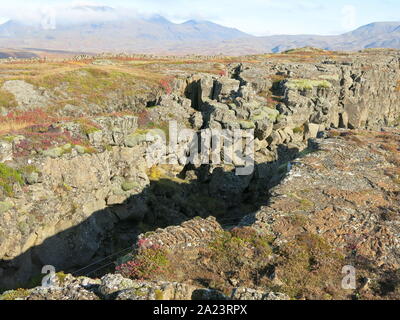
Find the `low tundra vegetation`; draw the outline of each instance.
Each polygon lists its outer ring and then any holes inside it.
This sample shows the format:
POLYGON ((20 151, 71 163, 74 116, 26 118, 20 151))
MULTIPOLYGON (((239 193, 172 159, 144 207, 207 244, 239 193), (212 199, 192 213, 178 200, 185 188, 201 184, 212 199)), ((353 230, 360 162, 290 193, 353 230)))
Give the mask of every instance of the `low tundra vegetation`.
POLYGON ((24 180, 22 175, 19 171, 12 168, 8 166, 3 163, 0 163, 0 197, 2 193, 4 196, 12 197, 14 194, 14 184, 18 184, 21 186, 25 185, 24 184, 24 180))
POLYGON ((224 292, 228 293, 232 286, 240 285, 286 293, 293 299, 337 297, 340 293, 340 287, 341 271, 343 263, 343 257, 329 246, 327 242, 320 237, 309 233, 301 234, 292 241, 279 245, 274 243, 275 239, 271 236, 259 235, 253 228, 237 228, 229 232, 225 232, 218 237, 203 254, 205 258, 210 259, 213 278, 208 284, 224 292))
POLYGON ((18 290, 14 290, 5 292, 1 295, 0 296, 0 300, 21 300, 29 296, 30 292, 29 290, 25 289, 16 289, 18 290))
MULTIPOLYGON (((202 287, 215 289, 229 295, 235 287, 242 286, 266 291, 282 292, 288 295, 293 299, 338 299, 345 298, 348 293, 341 289, 342 269, 345 263, 343 254, 330 246, 322 237, 306 232, 299 234, 292 240, 278 244, 274 236, 259 232, 251 227, 242 227, 218 233, 213 240, 206 246, 193 251, 181 250, 167 251, 158 246, 145 246, 147 240, 142 240, 137 253, 126 256, 115 270, 128 278, 190 283, 202 287)), ((298 221, 291 221, 297 225, 298 221)))
POLYGON ((116 267, 116 272, 121 274, 125 277, 133 279, 146 280, 153 279, 161 277, 169 271, 170 262, 167 255, 167 252, 159 246, 153 245, 146 247, 143 242, 141 247, 139 247, 138 252, 134 255, 123 258, 128 261, 125 262, 116 267))
POLYGON ((145 86, 139 85, 139 81, 143 80, 134 75, 117 70, 104 70, 97 68, 82 68, 76 70, 47 75, 29 80, 28 81, 38 87, 42 87, 53 91, 61 97, 64 96, 66 101, 72 104, 81 105, 80 101, 102 105, 110 98, 110 94, 116 93, 122 96, 132 96, 141 92, 141 86, 144 90, 145 86))

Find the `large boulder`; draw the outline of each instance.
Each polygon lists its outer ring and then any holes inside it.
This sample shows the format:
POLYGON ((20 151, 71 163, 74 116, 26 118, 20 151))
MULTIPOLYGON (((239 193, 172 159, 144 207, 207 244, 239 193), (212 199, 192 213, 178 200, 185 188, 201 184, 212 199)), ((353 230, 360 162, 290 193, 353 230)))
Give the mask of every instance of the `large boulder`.
POLYGON ((7 91, 13 94, 18 104, 18 107, 22 110, 32 110, 43 107, 49 105, 50 101, 50 97, 48 93, 43 89, 39 89, 34 86, 33 85, 22 80, 10 80, 3 83, 2 89, 7 91))
POLYGON ((231 79, 226 77, 222 77, 217 80, 215 84, 214 90, 214 94, 213 98, 221 102, 226 101, 228 101, 233 97, 237 95, 240 87, 240 82, 239 80, 231 79))

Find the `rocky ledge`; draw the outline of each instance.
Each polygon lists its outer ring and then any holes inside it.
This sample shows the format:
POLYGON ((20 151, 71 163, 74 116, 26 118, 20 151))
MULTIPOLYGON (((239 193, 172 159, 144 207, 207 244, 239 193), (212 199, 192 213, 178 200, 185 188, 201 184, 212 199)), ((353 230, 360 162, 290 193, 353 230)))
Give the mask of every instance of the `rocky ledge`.
POLYGON ((287 295, 279 293, 265 292, 248 288, 236 288, 232 291, 231 295, 227 296, 216 290, 206 289, 185 284, 168 282, 135 281, 125 278, 118 274, 109 274, 97 280, 83 277, 75 278, 70 275, 58 275, 55 284, 51 287, 38 287, 30 290, 22 289, 6 292, 1 296, 0 300, 290 300, 287 295))

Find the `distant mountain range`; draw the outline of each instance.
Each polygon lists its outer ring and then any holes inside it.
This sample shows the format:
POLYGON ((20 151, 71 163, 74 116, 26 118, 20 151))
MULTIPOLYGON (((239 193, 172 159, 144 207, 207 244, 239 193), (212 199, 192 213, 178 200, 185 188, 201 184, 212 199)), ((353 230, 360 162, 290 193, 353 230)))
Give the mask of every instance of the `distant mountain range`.
MULTIPOLYGON (((72 23, 64 22, 60 24, 53 30, 44 30, 40 23, 27 25, 17 21, 10 20, 0 26, 0 47, 19 49, 30 48, 52 50, 61 50, 79 52, 119 52, 123 51, 141 53, 168 54, 184 54, 188 53, 209 54, 216 54, 221 53, 231 55, 277 52, 300 47, 311 46, 329 50, 346 50, 350 51, 368 48, 400 48, 400 22, 377 22, 361 27, 354 31, 340 35, 334 36, 302 35, 279 35, 263 37, 256 37, 232 28, 228 28, 208 21, 191 20, 180 24, 173 23, 161 16, 154 16, 149 18, 137 17, 120 17, 116 14, 114 19, 108 19, 88 22, 72 23)), ((71 8, 76 12, 86 14, 98 13, 103 14, 113 13, 114 8, 101 6, 78 6, 71 8)))
MULTIPOLYGON (((339 50, 352 51, 370 48, 389 48, 400 49, 400 22, 376 22, 361 27, 353 31, 341 35, 333 36, 303 35, 287 36, 289 35, 281 35, 258 38, 255 42, 250 42, 259 50, 265 49, 266 51, 277 52, 285 50, 307 46, 311 46, 329 50, 339 50)), ((245 45, 248 42, 245 40, 241 42, 245 45)))

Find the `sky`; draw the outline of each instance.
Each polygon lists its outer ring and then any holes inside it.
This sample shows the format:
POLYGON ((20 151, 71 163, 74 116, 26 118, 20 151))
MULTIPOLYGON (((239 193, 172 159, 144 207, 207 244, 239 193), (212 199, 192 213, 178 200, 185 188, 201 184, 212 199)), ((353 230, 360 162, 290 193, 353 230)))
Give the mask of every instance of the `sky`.
MULTIPOLYGON (((381 21, 400 21, 400 0, 336 0, 332 1, 320 0, 107 0, 92 2, 57 0, 0 0, 0 23, 13 19, 27 22, 37 20, 50 13, 59 20, 66 19, 69 7, 80 5, 101 5, 114 7, 117 13, 123 16, 148 15, 159 14, 176 23, 180 23, 190 19, 201 20, 207 20, 237 29, 257 36, 279 34, 317 34, 326 35, 343 33, 372 22, 381 21)), ((106 14, 94 17, 85 14, 80 16, 74 16, 74 20, 106 19, 111 17, 106 14)))

